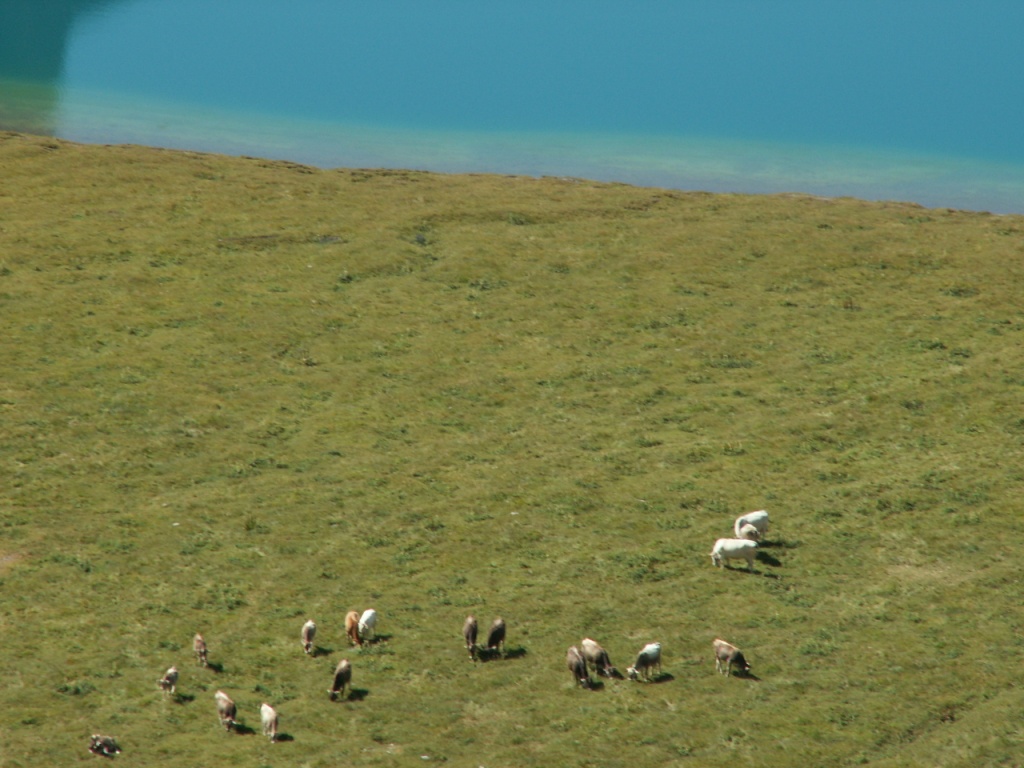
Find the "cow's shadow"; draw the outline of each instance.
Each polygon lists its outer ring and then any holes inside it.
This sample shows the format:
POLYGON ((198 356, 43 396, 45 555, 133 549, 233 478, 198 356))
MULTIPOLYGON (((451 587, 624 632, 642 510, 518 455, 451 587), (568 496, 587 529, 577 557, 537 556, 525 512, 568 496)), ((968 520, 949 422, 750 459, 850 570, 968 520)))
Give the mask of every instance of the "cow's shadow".
POLYGON ((351 688, 348 695, 344 700, 352 702, 359 702, 364 700, 369 695, 370 691, 367 689, 355 688, 351 688))
POLYGON ((172 701, 176 704, 182 705, 190 703, 195 700, 196 696, 192 694, 187 694, 176 692, 172 696, 172 701))
POLYGON ((326 656, 334 653, 334 649, 332 648, 323 647, 319 645, 314 647, 313 651, 310 655, 314 658, 318 658, 322 656, 326 656))
POLYGON ((519 646, 514 648, 504 650, 480 648, 477 652, 477 659, 481 662, 487 662, 499 660, 513 660, 522 658, 526 656, 528 652, 526 648, 519 646))
POLYGON ((274 740, 276 742, 292 742, 296 739, 291 734, 287 733, 278 733, 274 740))
POLYGON ((800 541, 789 541, 782 539, 774 539, 772 540, 763 540, 758 543, 758 548, 760 552, 767 548, 793 549, 800 546, 800 541))
POLYGON ((636 682, 640 682, 648 684, 659 684, 673 681, 675 678, 671 673, 659 672, 658 674, 648 678, 640 677, 636 678, 636 682))
POLYGON ((208 662, 206 667, 215 673, 219 674, 223 673, 224 669, 223 663, 219 662, 208 662))
POLYGON ((722 566, 724 570, 725 570, 749 574, 750 575, 760 575, 760 572, 754 569, 746 567, 734 566, 724 562, 722 566))
POLYGON ((756 557, 759 562, 775 567, 779 567, 782 565, 781 561, 768 552, 762 551, 758 551, 756 557))
POLYGON ((246 736, 255 735, 257 731, 251 727, 241 723, 235 723, 231 729, 235 734, 246 736))

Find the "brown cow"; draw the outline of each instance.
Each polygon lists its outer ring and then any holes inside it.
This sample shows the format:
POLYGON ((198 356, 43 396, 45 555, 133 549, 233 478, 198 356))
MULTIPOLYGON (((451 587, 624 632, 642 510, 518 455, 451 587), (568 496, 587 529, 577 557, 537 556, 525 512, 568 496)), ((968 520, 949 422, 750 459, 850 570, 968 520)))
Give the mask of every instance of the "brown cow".
POLYGON ((158 685, 163 692, 175 693, 176 689, 176 685, 179 675, 178 669, 174 666, 171 666, 165 673, 165 675, 158 681, 158 685))
POLYGON ((332 687, 328 692, 332 701, 336 700, 339 694, 344 692, 346 686, 350 686, 352 671, 350 662, 346 659, 342 659, 337 666, 334 673, 332 687))
POLYGON ((590 688, 592 684, 589 674, 586 661, 581 652, 577 646, 572 646, 567 650, 566 660, 567 666, 575 681, 584 688, 590 688))
POLYGON ((220 723, 229 731, 238 724, 236 719, 237 713, 236 705, 228 695, 219 689, 215 693, 215 697, 218 715, 220 723))
POLYGON ((476 647, 478 632, 478 624, 477 620, 473 615, 469 615, 466 619, 462 631, 466 648, 472 661, 476 659, 476 647))
POLYGON ((193 650, 199 664, 204 667, 208 666, 207 655, 208 651, 206 642, 201 634, 196 633, 193 640, 193 650))
POLYGON ((503 656, 505 651, 506 623, 502 618, 499 617, 494 620, 489 630, 486 642, 486 647, 488 651, 500 650, 503 656))
POLYGON ((717 671, 725 675, 731 675, 733 664, 737 667, 741 676, 749 673, 751 667, 740 650, 735 646, 721 639, 714 639, 713 646, 717 671))
POLYGON ((310 619, 303 624, 301 631, 301 642, 305 653, 309 654, 313 651, 314 645, 314 640, 317 627, 314 621, 310 619))
POLYGON ((581 651, 584 658, 588 663, 594 667, 598 674, 609 678, 618 677, 619 673, 611 663, 609 655, 605 649, 598 643, 592 639, 588 638, 584 638, 581 643, 581 651))
POLYGON ((362 646, 362 640, 359 633, 359 613, 353 610, 348 612, 345 617, 345 632, 352 644, 362 646))

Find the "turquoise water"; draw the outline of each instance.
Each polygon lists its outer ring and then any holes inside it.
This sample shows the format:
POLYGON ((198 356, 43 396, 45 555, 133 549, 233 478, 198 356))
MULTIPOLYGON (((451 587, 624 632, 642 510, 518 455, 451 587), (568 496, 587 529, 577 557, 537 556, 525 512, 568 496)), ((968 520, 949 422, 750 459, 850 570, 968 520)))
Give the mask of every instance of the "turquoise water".
POLYGON ((0 0, 0 127, 32 130, 88 142, 125 142, 281 158, 323 166, 373 166, 573 176, 712 191, 795 192, 915 201, 926 205, 1024 213, 1024 3, 1007 0, 812 0, 547 0, 472 2, 465 0, 287 0, 0 0))

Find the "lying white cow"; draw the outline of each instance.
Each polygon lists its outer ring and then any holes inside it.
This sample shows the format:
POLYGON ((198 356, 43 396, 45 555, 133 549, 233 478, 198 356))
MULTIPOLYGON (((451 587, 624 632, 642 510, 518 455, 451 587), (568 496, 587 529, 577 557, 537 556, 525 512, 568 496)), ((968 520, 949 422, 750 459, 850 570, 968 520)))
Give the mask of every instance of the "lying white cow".
POLYGON ((757 542, 745 539, 735 538, 723 538, 717 540, 710 554, 713 566, 723 566, 723 561, 733 559, 743 559, 747 561, 748 569, 753 571, 753 562, 756 556, 757 542))
POLYGON ((767 533, 769 522, 769 516, 766 510, 760 510, 747 513, 738 517, 734 524, 734 531, 736 538, 746 538, 742 533, 744 526, 749 525, 754 527, 757 531, 759 535, 759 539, 764 537, 767 533))

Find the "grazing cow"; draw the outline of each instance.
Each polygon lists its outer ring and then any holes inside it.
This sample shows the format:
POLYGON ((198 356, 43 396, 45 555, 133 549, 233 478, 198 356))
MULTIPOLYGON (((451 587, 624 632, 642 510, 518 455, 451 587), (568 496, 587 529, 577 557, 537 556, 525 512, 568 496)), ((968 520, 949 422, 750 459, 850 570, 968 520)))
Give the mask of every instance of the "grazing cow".
POLYGON ((598 674, 609 678, 618 676, 618 672, 611 663, 607 651, 598 643, 592 639, 588 638, 584 638, 581 643, 581 649, 583 657, 588 663, 594 667, 598 674))
POLYGON ((122 751, 113 737, 96 734, 92 734, 90 740, 89 751, 95 754, 111 758, 122 751))
POLYGON ((378 616, 376 611, 371 608, 364 611, 359 619, 358 626, 358 634, 361 640, 364 642, 375 637, 375 628, 378 616))
POLYGON ((568 668, 576 682, 583 687, 587 688, 591 687, 592 683, 589 674, 586 661, 583 655, 577 646, 572 646, 567 650, 566 661, 568 668))
POLYGON ((469 615, 465 620, 462 631, 467 651, 472 660, 476 661, 476 647, 478 632, 478 624, 477 620, 473 615, 469 615))
POLYGON ((178 669, 174 666, 171 666, 165 673, 163 677, 158 681, 158 685, 162 691, 166 692, 175 693, 176 689, 176 683, 178 679, 179 673, 178 669))
POLYGON ((353 645, 362 645, 362 641, 359 635, 358 624, 359 626, 359 613, 353 610, 348 612, 345 617, 345 628, 346 634, 353 645))
POLYGON ((352 670, 350 662, 346 659, 342 659, 337 666, 334 673, 332 687, 328 692, 332 701, 336 700, 339 694, 344 693, 346 686, 350 686, 351 680, 352 670))
POLYGON ((650 679, 650 670, 657 666, 659 675, 661 672, 661 643, 648 643, 641 650, 637 656, 633 666, 627 668, 627 674, 631 680, 638 680, 641 673, 646 681, 650 679))
POLYGON ((279 719, 277 711, 265 701, 261 706, 261 722, 263 735, 268 735, 272 744, 277 738, 279 719))
POLYGON ((500 617, 494 620, 489 630, 486 642, 486 647, 488 651, 500 650, 503 656, 505 649, 506 625, 504 620, 500 617))
POLYGON ((762 538, 766 535, 769 523, 769 516, 766 510, 760 510, 747 513, 738 517, 734 524, 734 531, 736 538, 743 538, 741 531, 745 525, 751 525, 756 528, 762 538))
POLYGON ((208 666, 207 656, 208 652, 207 645, 203 637, 200 633, 196 633, 193 639, 193 651, 199 664, 204 667, 208 666))
POLYGON ((739 532, 738 538, 759 542, 762 538, 761 532, 752 524, 746 523, 741 528, 739 532))
POLYGON ((732 668, 735 664, 741 675, 747 674, 751 668, 741 651, 733 645, 721 639, 714 639, 713 646, 715 656, 716 670, 722 674, 727 675, 732 674, 732 668))
POLYGON ((236 705, 228 695, 219 689, 215 693, 215 697, 218 715, 220 723, 229 731, 238 724, 236 719, 237 713, 236 705))
POLYGON ((756 556, 757 542, 745 539, 727 538, 717 539, 711 554, 712 565, 724 567, 723 560, 736 559, 743 559, 747 561, 749 570, 753 572, 753 562, 756 556))
POLYGON ((314 621, 311 619, 305 622, 301 630, 301 643, 306 654, 310 654, 313 650, 316 631, 317 627, 314 621))

